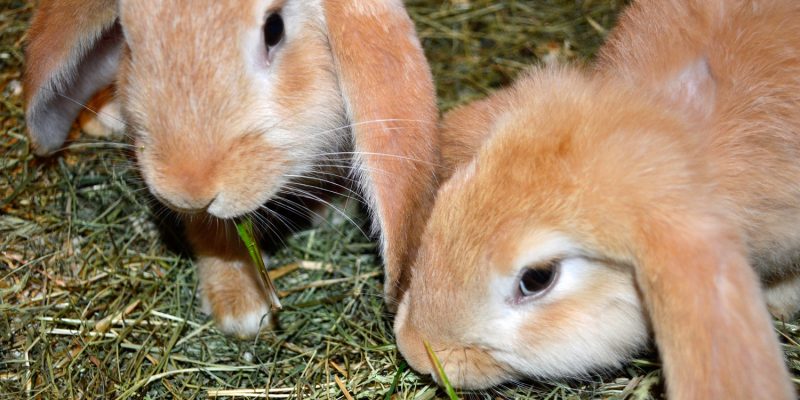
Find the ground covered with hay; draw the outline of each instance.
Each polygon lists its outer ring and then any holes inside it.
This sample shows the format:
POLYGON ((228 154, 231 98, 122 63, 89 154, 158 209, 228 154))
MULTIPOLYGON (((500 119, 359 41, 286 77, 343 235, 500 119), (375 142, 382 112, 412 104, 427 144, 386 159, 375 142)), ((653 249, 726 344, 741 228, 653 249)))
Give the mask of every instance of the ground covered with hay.
MULTIPOLYGON (((275 280, 285 306, 278 329, 251 341, 222 336, 200 311, 196 293, 196 276, 174 218, 154 207, 121 144, 78 138, 56 156, 39 160, 30 153, 24 131, 21 88, 23 34, 32 11, 31 1, 0 0, 0 293, 0 398, 162 398, 433 399, 447 396, 428 379, 407 369, 393 342, 391 323, 381 299, 381 274, 375 246, 356 225, 332 214, 318 228, 294 234, 269 260, 270 268, 282 275, 275 280)), ((448 0, 409 0, 408 4, 432 65, 443 110, 482 96, 509 82, 529 64, 559 61, 582 62, 590 58, 612 26, 623 1, 560 0, 534 1, 448 0)), ((661 398, 664 392, 657 358, 645 356, 621 370, 570 382, 526 382, 477 393, 458 393, 465 399, 661 398)), ((794 324, 775 322, 794 375, 800 377, 800 337, 794 324)))

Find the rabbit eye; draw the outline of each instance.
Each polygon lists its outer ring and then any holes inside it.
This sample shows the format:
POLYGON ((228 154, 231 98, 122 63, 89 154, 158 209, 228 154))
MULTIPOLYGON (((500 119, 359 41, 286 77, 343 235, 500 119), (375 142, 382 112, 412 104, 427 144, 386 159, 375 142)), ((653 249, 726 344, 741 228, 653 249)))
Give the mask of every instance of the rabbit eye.
POLYGON ((520 295, 523 297, 529 297, 543 293, 551 287, 555 281, 558 274, 558 268, 561 261, 553 261, 545 265, 538 265, 533 268, 527 268, 520 277, 519 284, 520 295))
POLYGON ((282 17, 277 13, 273 13, 267 18, 263 28, 264 34, 265 42, 268 48, 276 45, 280 42, 284 35, 284 25, 282 17))

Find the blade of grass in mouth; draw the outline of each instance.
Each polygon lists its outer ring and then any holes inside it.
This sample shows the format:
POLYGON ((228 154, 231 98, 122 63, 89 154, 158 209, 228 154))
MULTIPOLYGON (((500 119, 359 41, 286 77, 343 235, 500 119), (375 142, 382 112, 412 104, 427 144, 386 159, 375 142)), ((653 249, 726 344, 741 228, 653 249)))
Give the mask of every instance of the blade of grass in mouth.
POLYGON ((424 341, 423 343, 426 349, 429 356, 434 364, 436 371, 441 379, 441 383, 445 390, 450 400, 459 400, 459 399, 446 374, 445 374, 443 366, 428 342, 424 341))
POLYGON ((256 241, 254 231, 253 222, 249 218, 237 222, 236 225, 238 233, 245 245, 251 258, 256 266, 259 276, 267 293, 267 297, 271 304, 271 307, 275 310, 280 310, 282 307, 275 287, 269 275, 260 250, 256 241))

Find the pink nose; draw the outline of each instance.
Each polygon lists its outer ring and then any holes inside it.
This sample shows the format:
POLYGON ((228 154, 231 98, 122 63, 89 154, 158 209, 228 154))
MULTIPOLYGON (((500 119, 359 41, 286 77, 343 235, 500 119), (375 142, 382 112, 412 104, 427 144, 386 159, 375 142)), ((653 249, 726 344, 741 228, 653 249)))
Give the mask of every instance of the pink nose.
POLYGON ((151 190, 157 198, 170 208, 179 212, 196 213, 206 210, 212 203, 218 195, 217 187, 218 172, 214 161, 201 159, 173 159, 168 161, 161 167, 159 172, 152 171, 150 185, 151 190))

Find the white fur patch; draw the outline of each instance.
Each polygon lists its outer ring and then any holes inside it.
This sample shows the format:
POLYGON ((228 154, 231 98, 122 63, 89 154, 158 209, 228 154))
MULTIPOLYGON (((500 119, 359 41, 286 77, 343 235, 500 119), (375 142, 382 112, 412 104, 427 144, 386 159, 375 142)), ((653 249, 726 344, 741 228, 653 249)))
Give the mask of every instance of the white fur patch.
POLYGON ((491 346, 499 348, 510 348, 518 344, 520 340, 519 332, 526 321, 536 317, 538 303, 548 303, 562 299, 579 290, 582 282, 586 279, 587 269, 584 264, 570 260, 562 264, 555 286, 543 297, 528 304, 514 304, 514 299, 518 290, 520 273, 528 267, 548 262, 555 258, 563 258, 568 255, 576 253, 575 247, 570 240, 559 234, 549 234, 545 236, 537 235, 535 244, 521 246, 523 250, 513 261, 515 274, 509 276, 494 274, 490 282, 487 315, 491 320, 492 329, 506 334, 496 335, 485 332, 478 333, 474 339, 485 338, 491 339, 491 346))
POLYGON ((558 233, 538 233, 522 241, 518 256, 514 258, 514 275, 508 276, 497 275, 492 278, 482 320, 467 339, 490 349, 495 360, 511 368, 517 375, 547 377, 581 376, 595 370, 617 367, 645 344, 648 339, 647 327, 631 273, 590 260, 572 240, 558 233), (540 297, 515 302, 520 272, 528 266, 548 262, 554 259, 561 260, 559 274, 553 288, 540 297), (595 296, 588 297, 590 289, 595 296))
POLYGON ((675 76, 668 80, 665 85, 666 94, 673 103, 690 111, 701 117, 708 117, 713 113, 716 87, 716 83, 711 73, 709 63, 704 57, 690 62, 681 70, 677 72, 675 76))
POLYGON ((243 315, 237 318, 230 316, 223 317, 218 323, 218 328, 222 331, 229 334, 235 334, 240 336, 249 337, 257 335, 262 330, 270 329, 272 326, 270 312, 266 306, 262 306, 257 309, 243 315))
POLYGON ((121 113, 120 105, 118 100, 112 100, 101 107, 91 119, 80 127, 84 132, 93 137, 104 138, 111 138, 119 136, 124 132, 126 126, 121 113))

